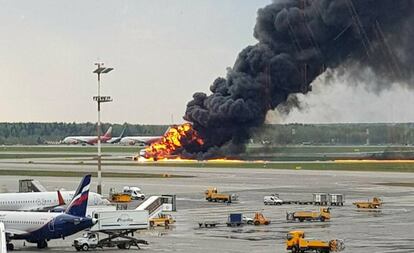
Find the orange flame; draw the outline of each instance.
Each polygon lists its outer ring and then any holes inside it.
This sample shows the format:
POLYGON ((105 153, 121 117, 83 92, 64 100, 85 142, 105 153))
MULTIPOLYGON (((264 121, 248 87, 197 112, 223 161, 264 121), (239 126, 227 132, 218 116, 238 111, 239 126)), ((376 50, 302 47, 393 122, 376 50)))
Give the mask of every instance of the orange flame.
POLYGON ((197 132, 193 128, 191 123, 187 123, 180 125, 172 125, 167 131, 164 135, 161 140, 154 142, 149 146, 145 150, 145 154, 142 156, 146 159, 156 160, 172 158, 179 157, 179 153, 184 145, 192 143, 195 143, 199 145, 203 145, 204 141, 198 136, 197 132))

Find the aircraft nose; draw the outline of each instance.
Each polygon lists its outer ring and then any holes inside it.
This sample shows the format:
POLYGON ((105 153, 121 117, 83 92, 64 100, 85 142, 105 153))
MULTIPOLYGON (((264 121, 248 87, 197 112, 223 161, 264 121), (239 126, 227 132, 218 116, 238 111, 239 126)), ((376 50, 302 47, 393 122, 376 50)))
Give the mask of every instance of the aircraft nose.
POLYGON ((92 224, 96 224, 98 221, 98 219, 94 218, 92 218, 92 224))

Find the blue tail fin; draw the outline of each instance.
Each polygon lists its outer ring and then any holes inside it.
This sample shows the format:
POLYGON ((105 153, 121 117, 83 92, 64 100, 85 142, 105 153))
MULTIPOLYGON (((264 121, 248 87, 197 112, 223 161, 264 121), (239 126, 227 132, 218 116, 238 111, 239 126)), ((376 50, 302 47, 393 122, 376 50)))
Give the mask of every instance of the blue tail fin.
POLYGON ((75 193, 73 198, 70 203, 66 209, 65 213, 72 215, 81 217, 85 217, 88 199, 90 183, 91 183, 91 175, 85 175, 82 180, 75 193))

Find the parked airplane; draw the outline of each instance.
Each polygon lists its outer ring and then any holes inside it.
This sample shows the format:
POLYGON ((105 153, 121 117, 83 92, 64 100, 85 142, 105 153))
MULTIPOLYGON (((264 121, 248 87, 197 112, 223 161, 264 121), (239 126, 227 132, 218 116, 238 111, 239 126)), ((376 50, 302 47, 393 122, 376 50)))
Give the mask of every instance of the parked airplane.
MULTIPOLYGON (((86 144, 93 145, 97 143, 98 141, 98 137, 96 136, 69 136, 63 139, 62 142, 64 144, 86 144)), ((109 128, 106 133, 102 136, 101 137, 101 143, 105 143, 111 140, 112 138, 112 127, 109 127, 109 128)))
POLYGON ((120 141, 121 144, 128 145, 141 145, 146 146, 151 144, 152 143, 162 139, 162 136, 129 136, 122 138, 120 141))
POLYGON ((120 142, 122 139, 123 137, 124 139, 125 128, 124 128, 120 135, 121 136, 111 138, 111 139, 106 142, 108 143, 115 144, 120 142))
MULTIPOLYGON (((163 138, 163 134, 162 136, 129 136, 123 137, 120 141, 121 144, 128 145, 140 145, 147 146, 154 142, 156 142, 162 139, 163 138)), ((168 128, 165 132, 164 134, 166 134, 169 130, 171 128, 168 128)))
POLYGON ((7 249, 13 250, 14 246, 11 242, 11 240, 25 240, 31 243, 37 243, 38 248, 47 248, 47 241, 54 239, 63 238, 83 230, 92 226, 98 221, 93 218, 85 217, 86 213, 91 177, 91 175, 86 175, 82 180, 71 202, 68 206, 64 213, 42 212, 34 212, 0 211, 0 222, 4 223, 7 242, 7 249))
MULTIPOLYGON (((56 192, 36 192, 14 193, 0 193, 0 211, 64 211, 63 206, 67 204, 64 203, 70 203, 74 196, 75 192, 73 191, 58 191, 56 192)), ((109 204, 109 201, 103 198, 102 195, 92 192, 89 193, 88 204, 90 206, 105 205, 109 204)))

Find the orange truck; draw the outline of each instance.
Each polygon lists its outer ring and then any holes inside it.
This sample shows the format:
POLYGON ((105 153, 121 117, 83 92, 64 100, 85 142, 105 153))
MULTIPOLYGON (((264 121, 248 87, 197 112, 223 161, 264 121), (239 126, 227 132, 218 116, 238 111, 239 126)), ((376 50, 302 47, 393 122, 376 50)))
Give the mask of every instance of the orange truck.
POLYGON ((291 251, 292 253, 315 252, 325 253, 336 252, 342 251, 345 248, 343 240, 337 240, 339 239, 327 241, 315 240, 305 240, 305 235, 304 231, 296 230, 295 231, 291 231, 287 234, 286 243, 286 249, 291 251))
POLYGON ((358 201, 353 203, 357 208, 374 209, 380 208, 382 205, 382 200, 380 198, 376 197, 375 197, 370 201, 358 201))
POLYGON ((286 215, 287 220, 294 221, 301 221, 299 222, 308 221, 321 221, 323 222, 327 220, 330 220, 331 217, 330 212, 330 208, 320 208, 320 212, 314 211, 300 211, 288 213, 286 215))
POLYGON ((210 188, 205 191, 205 199, 210 202, 224 202, 231 203, 235 198, 235 196, 230 194, 224 194, 218 193, 217 188, 210 188))

